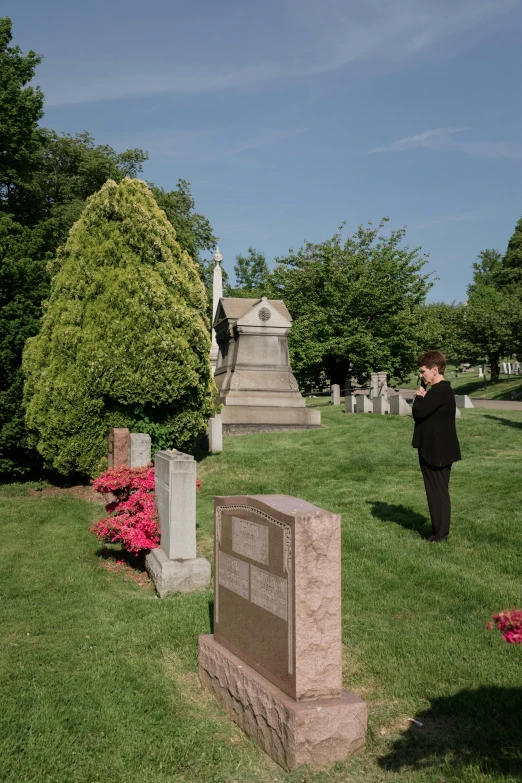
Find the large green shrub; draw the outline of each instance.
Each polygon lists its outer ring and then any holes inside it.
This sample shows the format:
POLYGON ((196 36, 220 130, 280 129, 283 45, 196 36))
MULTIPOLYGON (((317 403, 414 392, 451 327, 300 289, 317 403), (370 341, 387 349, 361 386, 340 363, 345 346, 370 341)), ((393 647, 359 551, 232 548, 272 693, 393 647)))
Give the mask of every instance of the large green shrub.
POLYGON ((152 437, 181 449, 204 429, 213 408, 214 388, 209 360, 210 338, 205 317, 206 295, 194 261, 179 247, 174 230, 143 181, 126 178, 118 185, 112 179, 93 195, 50 267, 53 274, 50 299, 46 305, 40 333, 28 341, 24 354, 26 421, 32 442, 48 465, 65 474, 74 471, 93 476, 103 468, 108 427, 142 425, 148 421, 152 437))

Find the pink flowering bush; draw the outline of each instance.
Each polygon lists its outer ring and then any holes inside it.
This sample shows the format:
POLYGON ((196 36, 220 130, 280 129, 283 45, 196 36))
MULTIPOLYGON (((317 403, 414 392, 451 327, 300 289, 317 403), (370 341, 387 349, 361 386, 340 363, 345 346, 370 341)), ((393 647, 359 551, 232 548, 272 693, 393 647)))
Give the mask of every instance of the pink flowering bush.
MULTIPOLYGON (((127 551, 137 554, 143 551, 159 547, 160 535, 155 498, 154 468, 150 466, 135 468, 121 466, 110 469, 93 481, 92 486, 96 491, 104 494, 111 493, 117 498, 106 505, 106 510, 110 515, 94 523, 90 529, 99 540, 113 543, 120 542, 127 551)), ((196 478, 196 489, 200 489, 201 481, 196 478)))
POLYGON ((488 625, 488 631, 495 627, 500 630, 505 641, 509 643, 522 644, 522 609, 514 608, 510 610, 504 610, 496 614, 492 615, 492 621, 488 625))
POLYGON ((116 496, 115 500, 106 505, 106 510, 110 515, 94 523, 91 529, 99 540, 112 543, 120 542, 127 551, 137 554, 142 551, 158 548, 160 537, 155 499, 154 467, 131 468, 121 466, 109 470, 93 481, 93 488, 100 493, 111 493, 116 496))

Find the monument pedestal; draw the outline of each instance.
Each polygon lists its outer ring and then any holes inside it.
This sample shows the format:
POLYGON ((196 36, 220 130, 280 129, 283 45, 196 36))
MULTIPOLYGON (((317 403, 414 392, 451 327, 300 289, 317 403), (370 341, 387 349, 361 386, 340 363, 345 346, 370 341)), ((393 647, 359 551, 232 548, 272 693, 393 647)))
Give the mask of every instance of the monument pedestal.
POLYGON ((312 408, 300 407, 253 406, 231 405, 222 409, 223 433, 228 434, 241 434, 251 432, 263 432, 300 429, 309 429, 321 427, 321 419, 320 412, 312 408))
POLYGON ((160 599, 171 594, 197 591, 209 588, 211 576, 211 564, 203 557, 184 560, 169 560, 161 548, 152 550, 146 557, 146 569, 155 586, 160 599))
POLYGON ((265 752, 283 767, 291 770, 303 764, 319 767, 344 759, 365 745, 367 710, 364 700, 345 690, 340 697, 301 701, 293 699, 216 641, 212 635, 199 636, 199 673, 201 681, 217 699, 232 719, 250 736, 254 737, 265 752))

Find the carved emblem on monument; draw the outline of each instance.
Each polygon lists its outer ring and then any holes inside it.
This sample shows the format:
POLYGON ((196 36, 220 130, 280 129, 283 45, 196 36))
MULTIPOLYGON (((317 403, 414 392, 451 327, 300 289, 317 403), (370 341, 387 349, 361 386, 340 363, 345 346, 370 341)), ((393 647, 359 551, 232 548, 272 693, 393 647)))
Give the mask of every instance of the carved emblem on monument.
POLYGON ((270 309, 266 307, 262 307, 259 311, 258 314, 259 319, 264 322, 268 321, 271 317, 271 313, 270 309))

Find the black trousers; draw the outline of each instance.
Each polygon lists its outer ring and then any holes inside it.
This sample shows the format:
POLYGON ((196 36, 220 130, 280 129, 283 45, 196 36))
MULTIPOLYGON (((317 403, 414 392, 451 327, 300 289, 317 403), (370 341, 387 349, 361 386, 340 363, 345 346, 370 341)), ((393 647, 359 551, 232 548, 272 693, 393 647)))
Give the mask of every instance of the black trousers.
POLYGON ((419 455, 419 461, 425 487, 426 493, 432 524, 432 535, 440 539, 444 539, 448 537, 450 527, 451 507, 451 503, 449 493, 449 484, 452 464, 442 467, 434 467, 430 465, 419 455))

